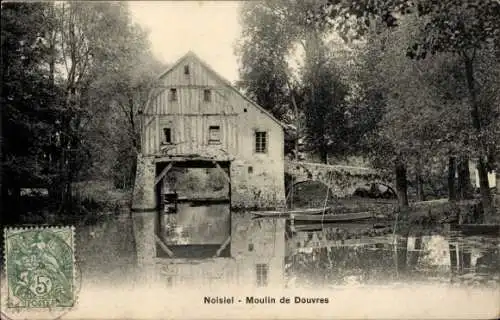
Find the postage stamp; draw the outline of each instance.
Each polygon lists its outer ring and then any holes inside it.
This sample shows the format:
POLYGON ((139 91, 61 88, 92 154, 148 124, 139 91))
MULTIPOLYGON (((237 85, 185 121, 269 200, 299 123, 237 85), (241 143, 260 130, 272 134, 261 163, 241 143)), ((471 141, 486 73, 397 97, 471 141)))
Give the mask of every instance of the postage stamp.
POLYGON ((31 309, 38 308, 72 308, 75 303, 75 269, 74 246, 74 229, 70 227, 37 227, 28 229, 18 228, 8 228, 4 230, 5 250, 5 267, 8 294, 7 308, 13 308, 31 309))

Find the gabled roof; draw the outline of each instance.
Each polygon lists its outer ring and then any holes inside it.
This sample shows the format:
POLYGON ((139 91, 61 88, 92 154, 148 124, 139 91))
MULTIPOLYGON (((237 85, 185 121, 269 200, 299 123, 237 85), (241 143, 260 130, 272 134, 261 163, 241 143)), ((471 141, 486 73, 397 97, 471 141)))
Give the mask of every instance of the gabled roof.
MULTIPOLYGON (((277 119, 268 111, 247 97, 243 94, 237 89, 226 79, 220 75, 214 70, 204 61, 200 58, 193 52, 189 50, 189 52, 176 61, 176 62, 161 73, 157 78, 159 80, 176 68, 187 59, 191 57, 195 59, 217 79, 239 95, 241 97, 261 111, 269 117, 283 128, 285 128, 285 124, 277 119)), ((145 111, 148 107, 154 92, 158 92, 153 88, 150 92, 146 105, 144 109, 145 111)))

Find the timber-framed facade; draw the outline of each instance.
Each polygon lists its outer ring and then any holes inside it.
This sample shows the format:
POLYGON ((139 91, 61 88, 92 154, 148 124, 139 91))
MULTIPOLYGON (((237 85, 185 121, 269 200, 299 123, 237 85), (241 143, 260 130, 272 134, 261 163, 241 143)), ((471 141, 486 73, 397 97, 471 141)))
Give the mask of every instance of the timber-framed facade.
MULTIPOLYGON (((252 222, 240 223, 247 209, 263 209, 283 207, 285 203, 284 167, 284 126, 267 111, 250 100, 193 53, 189 52, 159 76, 158 84, 150 93, 147 103, 141 113, 141 152, 138 157, 132 207, 139 266, 154 268, 153 274, 158 274, 158 266, 172 270, 174 265, 180 266, 187 259, 203 259, 205 265, 222 263, 233 269, 253 256, 260 261, 259 268, 261 275, 269 266, 264 262, 272 259, 271 273, 282 270, 283 257, 276 256, 276 243, 271 244, 273 249, 267 256, 265 245, 256 254, 247 242, 256 240, 241 239, 238 230, 249 229, 252 222), (233 219, 236 211, 241 211, 240 218, 233 219)), ((284 224, 267 230, 266 224, 258 228, 266 234, 271 231, 283 234, 284 224)), ((284 248, 282 236, 273 236, 279 243, 278 248, 284 248)))

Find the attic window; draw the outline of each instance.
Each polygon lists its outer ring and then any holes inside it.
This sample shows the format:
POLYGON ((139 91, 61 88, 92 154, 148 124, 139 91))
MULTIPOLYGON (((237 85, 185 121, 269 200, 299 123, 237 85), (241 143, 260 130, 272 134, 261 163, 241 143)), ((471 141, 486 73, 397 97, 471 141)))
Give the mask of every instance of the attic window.
POLYGON ((220 133, 220 126, 210 126, 209 129, 209 144, 220 144, 221 140, 220 133))
POLYGON ((185 65, 184 68, 184 73, 185 75, 189 75, 190 74, 189 65, 185 65))
POLYGON ((177 89, 175 88, 171 88, 170 91, 170 101, 177 101, 177 89))
POLYGON ((204 101, 206 102, 210 102, 211 100, 211 90, 209 89, 205 89, 204 92, 204 101))

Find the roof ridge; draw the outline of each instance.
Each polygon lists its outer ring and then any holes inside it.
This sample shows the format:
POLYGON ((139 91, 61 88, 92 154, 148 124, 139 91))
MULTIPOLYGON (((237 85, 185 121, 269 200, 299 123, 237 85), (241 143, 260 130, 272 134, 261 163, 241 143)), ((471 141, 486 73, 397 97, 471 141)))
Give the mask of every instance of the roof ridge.
MULTIPOLYGON (((228 80, 215 71, 211 66, 196 54, 193 50, 189 50, 188 52, 183 55, 173 64, 161 73, 157 78, 158 81, 167 74, 174 69, 183 61, 189 57, 193 57, 201 63, 201 65, 227 86, 241 96, 245 100, 250 103, 273 120, 283 128, 285 128, 285 124, 279 120, 274 116, 267 110, 245 95, 241 92, 228 80)), ((144 109, 145 112, 150 104, 150 100, 149 98, 144 109)), ((155 89, 154 87, 150 92, 155 89)))

